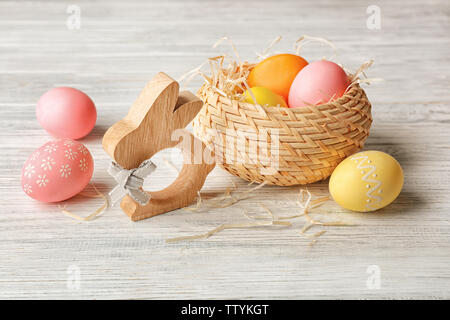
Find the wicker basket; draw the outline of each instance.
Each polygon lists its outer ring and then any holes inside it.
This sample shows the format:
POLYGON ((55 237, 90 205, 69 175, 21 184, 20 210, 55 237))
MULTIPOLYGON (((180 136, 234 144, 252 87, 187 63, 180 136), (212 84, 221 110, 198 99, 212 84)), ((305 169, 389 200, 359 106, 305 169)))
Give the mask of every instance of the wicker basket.
POLYGON ((198 95, 204 102, 204 106, 194 120, 194 133, 202 140, 212 146, 221 166, 231 173, 248 181, 261 183, 265 181, 270 184, 284 186, 312 183, 329 177, 339 162, 362 148, 367 137, 372 122, 371 105, 359 84, 355 83, 349 89, 345 95, 329 103, 316 106, 308 106, 296 108, 265 107, 229 99, 221 95, 208 84, 204 84, 198 91, 198 95), (268 132, 268 141, 273 140, 272 130, 277 130, 278 149, 269 152, 276 153, 279 160, 276 167, 262 160, 260 153, 249 147, 247 143, 256 138, 247 132, 268 132))

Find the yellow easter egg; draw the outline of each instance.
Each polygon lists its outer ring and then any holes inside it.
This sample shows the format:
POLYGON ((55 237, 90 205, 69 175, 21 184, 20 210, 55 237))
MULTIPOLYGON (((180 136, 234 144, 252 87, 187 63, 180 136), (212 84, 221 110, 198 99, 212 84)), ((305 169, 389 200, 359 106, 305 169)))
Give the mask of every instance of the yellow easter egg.
POLYGON ((402 188, 404 180, 403 170, 398 162, 391 156, 383 152, 377 151, 363 151, 350 156, 340 163, 336 168, 332 174, 329 181, 329 189, 333 198, 338 204, 347 209, 360 212, 366 212, 378 210, 386 206, 395 200, 399 194, 402 188))
MULTIPOLYGON (((287 107, 287 104, 283 97, 279 95, 264 87, 252 87, 250 89, 254 96, 254 97, 259 105, 271 107, 274 106, 287 107)), ((247 89, 244 94, 245 101, 249 103, 254 103, 252 96, 247 89)))

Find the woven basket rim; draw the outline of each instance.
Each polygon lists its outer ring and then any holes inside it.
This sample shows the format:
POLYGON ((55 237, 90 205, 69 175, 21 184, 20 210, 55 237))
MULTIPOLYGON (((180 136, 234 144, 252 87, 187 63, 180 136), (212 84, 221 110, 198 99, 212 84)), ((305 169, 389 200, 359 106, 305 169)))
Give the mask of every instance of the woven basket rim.
MULTIPOLYGON (((339 98, 326 103, 315 105, 307 105, 303 107, 291 108, 272 106, 269 107, 258 104, 249 103, 235 99, 231 99, 230 97, 226 97, 216 91, 210 83, 205 82, 198 91, 200 92, 209 89, 215 91, 222 103, 229 105, 237 104, 237 106, 246 110, 253 110, 260 111, 261 109, 267 112, 271 113, 275 111, 281 112, 287 109, 291 112, 296 113, 307 113, 309 108, 315 108, 320 111, 321 110, 325 110, 336 107, 336 105, 344 106, 346 101, 347 101, 359 93, 365 93, 362 87, 356 82, 351 84, 344 94, 339 98)), ((364 94, 362 98, 368 100, 364 94)))

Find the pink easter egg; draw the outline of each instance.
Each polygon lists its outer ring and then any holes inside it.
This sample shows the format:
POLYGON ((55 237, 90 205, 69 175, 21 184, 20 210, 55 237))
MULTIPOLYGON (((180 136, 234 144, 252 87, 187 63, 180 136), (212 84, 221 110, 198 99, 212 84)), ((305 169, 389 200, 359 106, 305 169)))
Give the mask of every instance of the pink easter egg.
POLYGON ((30 157, 26 160, 22 170, 22 188, 27 195, 37 200, 44 202, 56 202, 65 200, 74 196, 84 189, 92 177, 94 164, 93 159, 88 149, 82 143, 68 139, 61 139, 48 142, 33 152, 30 157))
POLYGON ((288 102, 290 108, 302 107, 309 104, 316 105, 327 103, 340 97, 343 95, 349 84, 349 79, 345 72, 340 66, 333 62, 324 60, 320 60, 311 63, 303 68, 297 75, 290 88, 288 102))
POLYGON ((53 136, 60 138, 80 139, 90 133, 96 123, 97 113, 94 103, 86 94, 79 90, 68 87, 58 87, 50 90, 42 95, 37 104, 36 113, 38 121, 45 130, 53 136))

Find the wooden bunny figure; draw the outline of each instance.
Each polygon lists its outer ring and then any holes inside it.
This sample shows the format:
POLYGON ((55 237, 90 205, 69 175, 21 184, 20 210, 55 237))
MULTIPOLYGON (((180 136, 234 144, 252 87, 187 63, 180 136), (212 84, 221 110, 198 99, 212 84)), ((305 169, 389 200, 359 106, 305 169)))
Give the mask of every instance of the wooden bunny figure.
POLYGON ((108 129, 103 138, 103 147, 115 162, 116 178, 124 183, 116 189, 121 189, 126 193, 121 202, 121 209, 134 221, 139 220, 170 211, 189 205, 196 197, 209 173, 215 166, 214 157, 210 152, 208 158, 208 150, 204 144, 184 128, 192 121, 203 105, 202 101, 188 91, 179 92, 179 84, 174 80, 164 73, 159 73, 147 84, 129 111, 126 117, 118 122, 108 129), (169 186, 161 191, 149 192, 142 190, 142 180, 138 175, 139 170, 146 170, 150 173, 153 169, 148 170, 148 162, 151 157, 162 149, 176 147, 181 149, 183 156, 183 167, 176 180, 169 186), (131 185, 137 181, 135 194, 144 193, 141 197, 147 198, 147 204, 133 196, 131 185), (146 168, 142 169, 145 163, 146 168))

